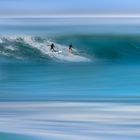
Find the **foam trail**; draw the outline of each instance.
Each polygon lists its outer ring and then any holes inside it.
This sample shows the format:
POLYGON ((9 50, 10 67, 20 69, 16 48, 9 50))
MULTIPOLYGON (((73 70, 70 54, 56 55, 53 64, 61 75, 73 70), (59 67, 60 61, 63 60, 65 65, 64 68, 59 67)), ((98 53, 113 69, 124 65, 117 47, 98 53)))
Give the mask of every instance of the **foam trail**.
POLYGON ((73 102, 65 103, 38 103, 11 103, 5 102, 7 103, 0 103, 0 132, 9 133, 21 134, 39 137, 41 138, 48 139, 59 140, 57 139, 66 140, 71 140, 75 139, 84 140, 118 140, 116 139, 124 140, 122 139, 129 140, 138 140, 140 137, 140 106, 138 105, 125 104, 113 103, 71 103, 73 102))

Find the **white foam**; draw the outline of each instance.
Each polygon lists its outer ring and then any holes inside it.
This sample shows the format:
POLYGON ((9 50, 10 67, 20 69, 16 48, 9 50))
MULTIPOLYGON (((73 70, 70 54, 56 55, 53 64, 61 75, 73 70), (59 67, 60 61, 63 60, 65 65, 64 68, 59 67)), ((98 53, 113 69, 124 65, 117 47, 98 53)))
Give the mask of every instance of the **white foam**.
POLYGON ((0 54, 4 56, 10 56, 10 54, 2 51, 0 51, 0 54))
POLYGON ((24 37, 24 41, 30 45, 31 46, 40 50, 42 54, 47 55, 52 58, 55 59, 63 61, 79 62, 85 62, 90 61, 90 59, 83 56, 71 54, 68 51, 68 47, 66 46, 55 43, 48 40, 48 41, 42 43, 36 42, 33 38, 29 37, 24 37), (58 53, 50 51, 50 47, 48 45, 52 44, 50 43, 54 43, 56 48, 55 49, 59 51, 61 51, 61 53, 58 53))
POLYGON ((3 41, 0 37, 0 43, 3 43, 3 41))
POLYGON ((13 51, 17 49, 15 46, 14 46, 8 45, 10 46, 5 46, 6 49, 9 50, 13 51))

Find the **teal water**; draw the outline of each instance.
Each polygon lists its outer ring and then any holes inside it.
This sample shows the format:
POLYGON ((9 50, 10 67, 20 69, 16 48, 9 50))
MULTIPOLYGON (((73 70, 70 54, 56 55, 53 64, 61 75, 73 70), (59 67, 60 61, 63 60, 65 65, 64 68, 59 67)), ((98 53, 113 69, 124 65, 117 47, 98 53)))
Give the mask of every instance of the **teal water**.
MULTIPOLYGON (((0 19, 0 104, 0 132, 20 135, 23 139, 33 139, 21 136, 32 136, 38 139, 65 139, 87 139, 114 140, 118 139, 133 140, 139 139, 140 123, 139 117, 140 111, 139 102, 140 104, 140 40, 140 28, 139 24, 113 24, 109 23, 103 24, 99 24, 95 19, 85 22, 85 19, 0 19), (57 50, 62 50, 60 54, 50 52, 50 48, 48 47, 51 43, 55 44, 57 50), (74 54, 68 54, 68 46, 72 41, 74 48, 74 54)), ((0 133, 0 140, 3 136, 0 133)), ((4 136, 6 140, 10 138, 4 136)))
POLYGON ((5 140, 13 139, 14 140, 32 140, 30 139, 38 140, 35 138, 29 137, 22 135, 13 134, 9 133, 0 133, 0 139, 5 140))

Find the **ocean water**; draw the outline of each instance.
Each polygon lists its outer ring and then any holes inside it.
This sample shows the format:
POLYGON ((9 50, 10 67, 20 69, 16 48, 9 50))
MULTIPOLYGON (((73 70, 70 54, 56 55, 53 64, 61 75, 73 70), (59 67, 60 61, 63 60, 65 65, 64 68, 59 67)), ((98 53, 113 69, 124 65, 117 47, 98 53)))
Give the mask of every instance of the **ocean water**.
MULTIPOLYGON (((80 18, 76 19, 70 18, 13 18, 4 18, 0 20, 0 140, 71 140, 75 139, 86 140, 115 140, 119 139, 132 140, 140 140, 140 81, 140 26, 138 22, 129 24, 119 22, 120 19, 115 19, 116 23, 114 24, 111 19, 100 19, 80 18), (55 43, 55 49, 62 52, 58 53, 51 52, 49 45, 55 43), (73 54, 68 53, 68 44, 73 43, 73 54)), ((139 22, 139 19, 134 20, 139 22)))

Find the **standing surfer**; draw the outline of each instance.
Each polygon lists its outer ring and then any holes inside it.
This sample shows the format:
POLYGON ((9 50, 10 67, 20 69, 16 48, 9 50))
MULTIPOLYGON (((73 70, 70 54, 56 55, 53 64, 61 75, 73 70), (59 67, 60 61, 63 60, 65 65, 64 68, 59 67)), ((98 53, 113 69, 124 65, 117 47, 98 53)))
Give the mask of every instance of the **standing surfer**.
POLYGON ((54 50, 55 46, 53 43, 50 45, 48 46, 50 46, 50 50, 53 52, 56 52, 55 48, 54 50))
POLYGON ((51 45, 47 45, 50 46, 50 51, 53 52, 58 53, 58 54, 63 52, 61 50, 57 50, 57 49, 54 44, 53 42, 51 45))

